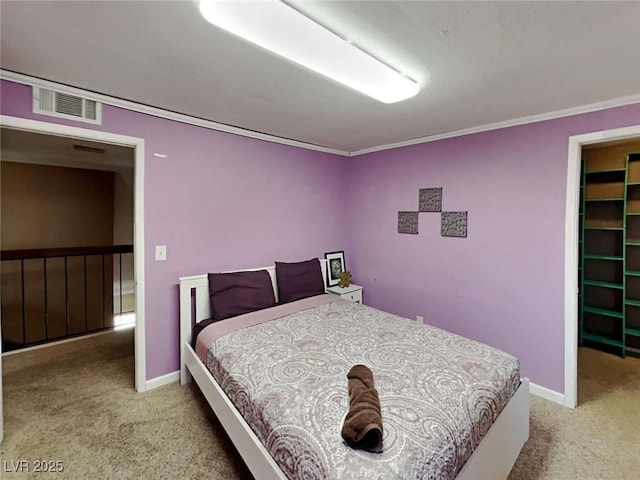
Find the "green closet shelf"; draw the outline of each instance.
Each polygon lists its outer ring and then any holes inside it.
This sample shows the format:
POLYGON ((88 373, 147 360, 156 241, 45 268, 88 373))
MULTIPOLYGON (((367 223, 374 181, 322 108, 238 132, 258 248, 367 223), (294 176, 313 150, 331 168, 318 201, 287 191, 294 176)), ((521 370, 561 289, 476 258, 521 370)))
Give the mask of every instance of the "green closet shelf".
POLYGON ((616 340, 610 338, 595 334, 583 333, 582 337, 585 340, 606 344, 619 347, 623 347, 624 345, 622 341, 616 340))
POLYGON ((625 288, 623 284, 621 284, 610 282, 591 280, 584 280, 584 285, 594 286, 608 288, 621 289, 625 288))
POLYGON ((588 175, 604 173, 619 172, 625 172, 626 170, 626 166, 625 168, 621 168, 607 169, 602 170, 586 171, 585 173, 588 175))
POLYGON ((584 254, 583 257, 584 259, 601 260, 603 260, 622 261, 624 258, 620 256, 601 255, 589 254, 584 254))
POLYGON ((623 318, 623 314, 624 313, 620 312, 601 308, 586 306, 586 304, 583 308, 583 312, 618 318, 623 318))
POLYGON ((625 334, 635 336, 640 337, 640 329, 638 328, 634 328, 629 327, 625 328, 625 334))
POLYGON ((592 347, 606 350, 605 345, 617 347, 621 356, 625 357, 632 336, 640 338, 640 325, 628 325, 629 316, 633 322, 640 307, 640 296, 637 283, 640 278, 640 171, 633 170, 640 165, 640 153, 608 151, 604 157, 586 155, 581 164, 579 223, 579 237, 578 242, 580 261, 578 266, 579 286, 578 294, 579 328, 579 343, 593 342, 592 347), (597 299, 602 296, 616 301, 603 303, 597 299), (611 307, 605 308, 593 306, 599 304, 611 307), (590 321, 594 328, 589 332, 590 321))

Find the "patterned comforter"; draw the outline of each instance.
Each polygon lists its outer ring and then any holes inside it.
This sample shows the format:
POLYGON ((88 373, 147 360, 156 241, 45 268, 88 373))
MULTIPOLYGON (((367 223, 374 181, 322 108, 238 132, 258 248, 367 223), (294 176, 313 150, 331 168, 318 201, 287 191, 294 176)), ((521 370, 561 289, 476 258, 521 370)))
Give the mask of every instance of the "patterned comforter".
MULTIPOLYGON (((517 359, 499 350, 448 332, 329 295, 322 295, 316 302, 302 301, 301 311, 226 333, 198 351, 208 368, 289 479, 454 479, 519 385, 519 367, 517 359), (384 432, 382 453, 370 453, 349 448, 339 434, 348 408, 347 373, 354 364, 364 364, 373 371, 382 411, 384 432)), ((219 324, 243 325, 238 317, 208 326, 203 333, 219 324)))

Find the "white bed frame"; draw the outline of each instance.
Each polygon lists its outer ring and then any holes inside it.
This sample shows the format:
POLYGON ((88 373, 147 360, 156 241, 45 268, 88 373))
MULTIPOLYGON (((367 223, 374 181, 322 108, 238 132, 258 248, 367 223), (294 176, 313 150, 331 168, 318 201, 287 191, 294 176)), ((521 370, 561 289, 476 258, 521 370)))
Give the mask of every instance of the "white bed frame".
MULTIPOLYGON (((181 384, 185 385, 194 379, 238 451, 255 478, 261 480, 286 479, 284 474, 194 351, 190 344, 192 328, 195 323, 210 317, 208 278, 206 274, 180 278, 180 328, 181 384)), ((507 478, 521 450, 529 435, 529 379, 523 378, 520 386, 457 476, 455 480, 503 479, 507 478)), ((267 270, 271 277, 277 302, 278 296, 275 266, 249 270, 267 270)), ((323 277, 326 286, 326 261, 321 260, 323 277)))

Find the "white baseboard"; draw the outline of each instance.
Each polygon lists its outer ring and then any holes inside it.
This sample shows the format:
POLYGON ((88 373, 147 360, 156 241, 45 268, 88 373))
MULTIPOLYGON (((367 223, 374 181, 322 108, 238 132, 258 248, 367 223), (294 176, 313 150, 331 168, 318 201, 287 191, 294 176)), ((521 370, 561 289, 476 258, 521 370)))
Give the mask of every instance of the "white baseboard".
POLYGON ((146 387, 145 391, 147 391, 167 385, 171 383, 176 382, 180 380, 180 371, 175 371, 146 381, 146 387))
POLYGON ((559 404, 565 407, 565 395, 534 383, 530 381, 530 393, 545 399, 559 404))

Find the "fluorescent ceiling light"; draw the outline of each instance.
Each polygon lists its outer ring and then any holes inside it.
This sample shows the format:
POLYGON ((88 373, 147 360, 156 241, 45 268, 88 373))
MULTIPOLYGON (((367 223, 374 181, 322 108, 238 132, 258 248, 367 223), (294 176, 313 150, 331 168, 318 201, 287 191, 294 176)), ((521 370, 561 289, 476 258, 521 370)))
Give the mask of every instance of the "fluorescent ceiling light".
POLYGON ((200 0, 200 10, 205 19, 216 26, 283 57, 385 103, 394 103, 414 96, 420 90, 417 83, 374 58, 320 25, 283 2, 275 0, 249 1, 240 1, 200 0))

